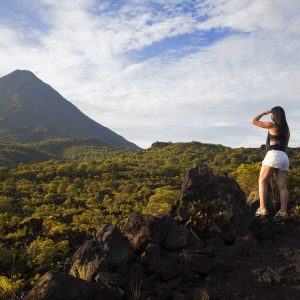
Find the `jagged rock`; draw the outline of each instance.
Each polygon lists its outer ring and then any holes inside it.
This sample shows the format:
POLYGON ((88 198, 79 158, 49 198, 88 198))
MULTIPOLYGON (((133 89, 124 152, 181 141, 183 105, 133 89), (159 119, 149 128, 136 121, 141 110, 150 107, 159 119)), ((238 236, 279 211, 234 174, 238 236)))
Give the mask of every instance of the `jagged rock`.
POLYGON ((95 281, 100 283, 104 282, 112 286, 120 286, 120 287, 124 286, 126 282, 126 278, 117 273, 114 273, 101 271, 99 272, 98 272, 95 278, 95 281))
POLYGON ((203 250, 201 249, 205 247, 205 242, 200 238, 196 237, 189 233, 188 238, 188 244, 183 248, 187 251, 194 252, 200 252, 203 250))
POLYGON ((49 271, 37 280, 33 287, 22 299, 25 300, 83 300, 99 299, 108 300, 121 300, 122 296, 117 290, 113 289, 106 285, 88 281, 73 277, 64 273, 60 272, 49 271))
POLYGON ((171 250, 179 250, 185 247, 188 243, 188 230, 182 225, 177 225, 169 231, 164 240, 163 245, 166 249, 171 250))
POLYGON ((119 265, 126 264, 134 255, 133 251, 127 238, 123 236, 119 228, 114 225, 105 222, 97 233, 95 238, 87 241, 76 251, 73 257, 69 274, 87 280, 94 280, 98 273, 99 272, 114 272, 119 265))
POLYGON ((131 213, 128 217, 124 225, 123 230, 124 235, 128 238, 132 247, 136 253, 140 254, 145 251, 149 243, 154 243, 160 245, 168 232, 168 229, 177 224, 175 220, 166 214, 159 216, 154 216, 147 214, 131 213))
POLYGON ((212 271, 212 265, 210 260, 207 256, 202 254, 192 253, 181 252, 179 255, 179 261, 184 267, 185 272, 187 273, 191 271, 194 271, 199 273, 200 274, 206 275, 212 271))
POLYGON ((249 230, 250 225, 253 221, 253 217, 251 213, 251 209, 246 205, 245 195, 237 183, 232 179, 222 176, 214 176, 211 170, 205 165, 200 164, 189 170, 185 181, 182 186, 181 199, 177 207, 172 210, 176 216, 177 221, 185 223, 187 228, 197 236, 204 239, 215 237, 221 238, 227 243, 233 242, 234 238, 249 230))
POLYGON ((141 260, 143 264, 148 265, 151 260, 155 257, 159 257, 161 252, 160 249, 160 248, 157 244, 151 243, 149 243, 147 247, 143 253, 141 255, 141 260))
POLYGON ((184 267, 183 264, 179 264, 176 260, 175 258, 169 257, 154 257, 149 264, 148 269, 149 270, 153 272, 159 273, 164 280, 169 280, 178 276, 178 274, 182 273, 184 271, 184 267))

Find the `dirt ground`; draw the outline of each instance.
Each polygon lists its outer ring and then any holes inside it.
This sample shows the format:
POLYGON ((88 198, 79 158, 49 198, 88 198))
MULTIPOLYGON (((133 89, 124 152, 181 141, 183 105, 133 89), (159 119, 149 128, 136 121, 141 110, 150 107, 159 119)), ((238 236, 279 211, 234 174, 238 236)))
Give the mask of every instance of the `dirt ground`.
POLYGON ((249 247, 246 255, 239 256, 230 260, 230 270, 226 272, 220 272, 208 278, 206 287, 209 295, 209 299, 246 299, 265 300, 269 299, 288 300, 300 299, 300 224, 290 220, 280 224, 274 224, 269 221, 264 225, 266 230, 266 235, 264 235, 262 240, 258 240, 249 247))

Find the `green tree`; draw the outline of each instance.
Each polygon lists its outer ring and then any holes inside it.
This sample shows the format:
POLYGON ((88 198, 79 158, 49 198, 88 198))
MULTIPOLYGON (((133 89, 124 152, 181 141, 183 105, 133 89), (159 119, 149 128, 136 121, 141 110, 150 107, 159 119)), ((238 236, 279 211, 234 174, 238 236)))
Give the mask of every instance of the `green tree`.
POLYGON ((51 239, 48 238, 42 239, 39 235, 30 245, 26 247, 26 251, 28 259, 28 266, 32 267, 40 265, 54 266, 56 261, 60 261, 65 255, 68 251, 68 241, 64 240, 56 243, 51 239))
POLYGON ((230 175, 235 179, 247 196, 251 193, 250 192, 256 189, 258 185, 258 181, 260 169, 261 167, 261 163, 257 163, 253 164, 242 164, 238 167, 236 171, 232 172, 230 175))
POLYGON ((178 199, 180 195, 179 191, 173 189, 169 186, 165 186, 165 187, 156 188, 155 191, 154 195, 150 196, 149 200, 146 206, 143 210, 143 213, 150 214, 154 215, 158 213, 167 212, 171 209, 171 205, 178 199))

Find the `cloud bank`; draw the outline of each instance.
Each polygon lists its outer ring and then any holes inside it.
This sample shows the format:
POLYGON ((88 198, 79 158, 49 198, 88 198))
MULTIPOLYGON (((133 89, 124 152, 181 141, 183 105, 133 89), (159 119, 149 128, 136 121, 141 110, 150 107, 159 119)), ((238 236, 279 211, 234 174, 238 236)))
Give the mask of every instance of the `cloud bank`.
POLYGON ((258 147, 265 142, 266 131, 250 124, 250 120, 257 114, 279 104, 285 108, 291 131, 290 145, 294 147, 300 145, 300 128, 298 120, 300 109, 300 2, 296 0, 252 0, 181 1, 173 0, 86 1, 82 0, 33 0, 27 1, 5 1, 0 10, 0 77, 16 69, 28 69, 57 90, 83 112, 98 122, 144 148, 149 147, 154 141, 197 141, 227 145, 233 147, 258 147))

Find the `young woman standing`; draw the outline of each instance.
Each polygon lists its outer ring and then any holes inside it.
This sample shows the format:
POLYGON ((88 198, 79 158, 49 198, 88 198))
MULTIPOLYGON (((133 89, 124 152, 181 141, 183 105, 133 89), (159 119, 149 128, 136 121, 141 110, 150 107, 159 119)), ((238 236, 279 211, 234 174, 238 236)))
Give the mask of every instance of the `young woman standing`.
POLYGON ((273 218, 275 222, 286 220, 289 218, 287 211, 288 195, 286 180, 287 173, 289 168, 289 160, 286 151, 288 145, 290 134, 289 128, 286 119, 284 109, 279 106, 271 108, 271 111, 267 111, 260 114, 253 118, 251 122, 255 125, 269 130, 268 131, 266 146, 266 150, 267 152, 263 161, 259 177, 259 189, 260 205, 255 214, 256 217, 263 217, 268 215, 268 212, 266 208, 267 188, 268 182, 273 174, 280 193, 281 208, 273 218), (266 122, 259 121, 261 117, 270 114, 272 121, 266 122))

